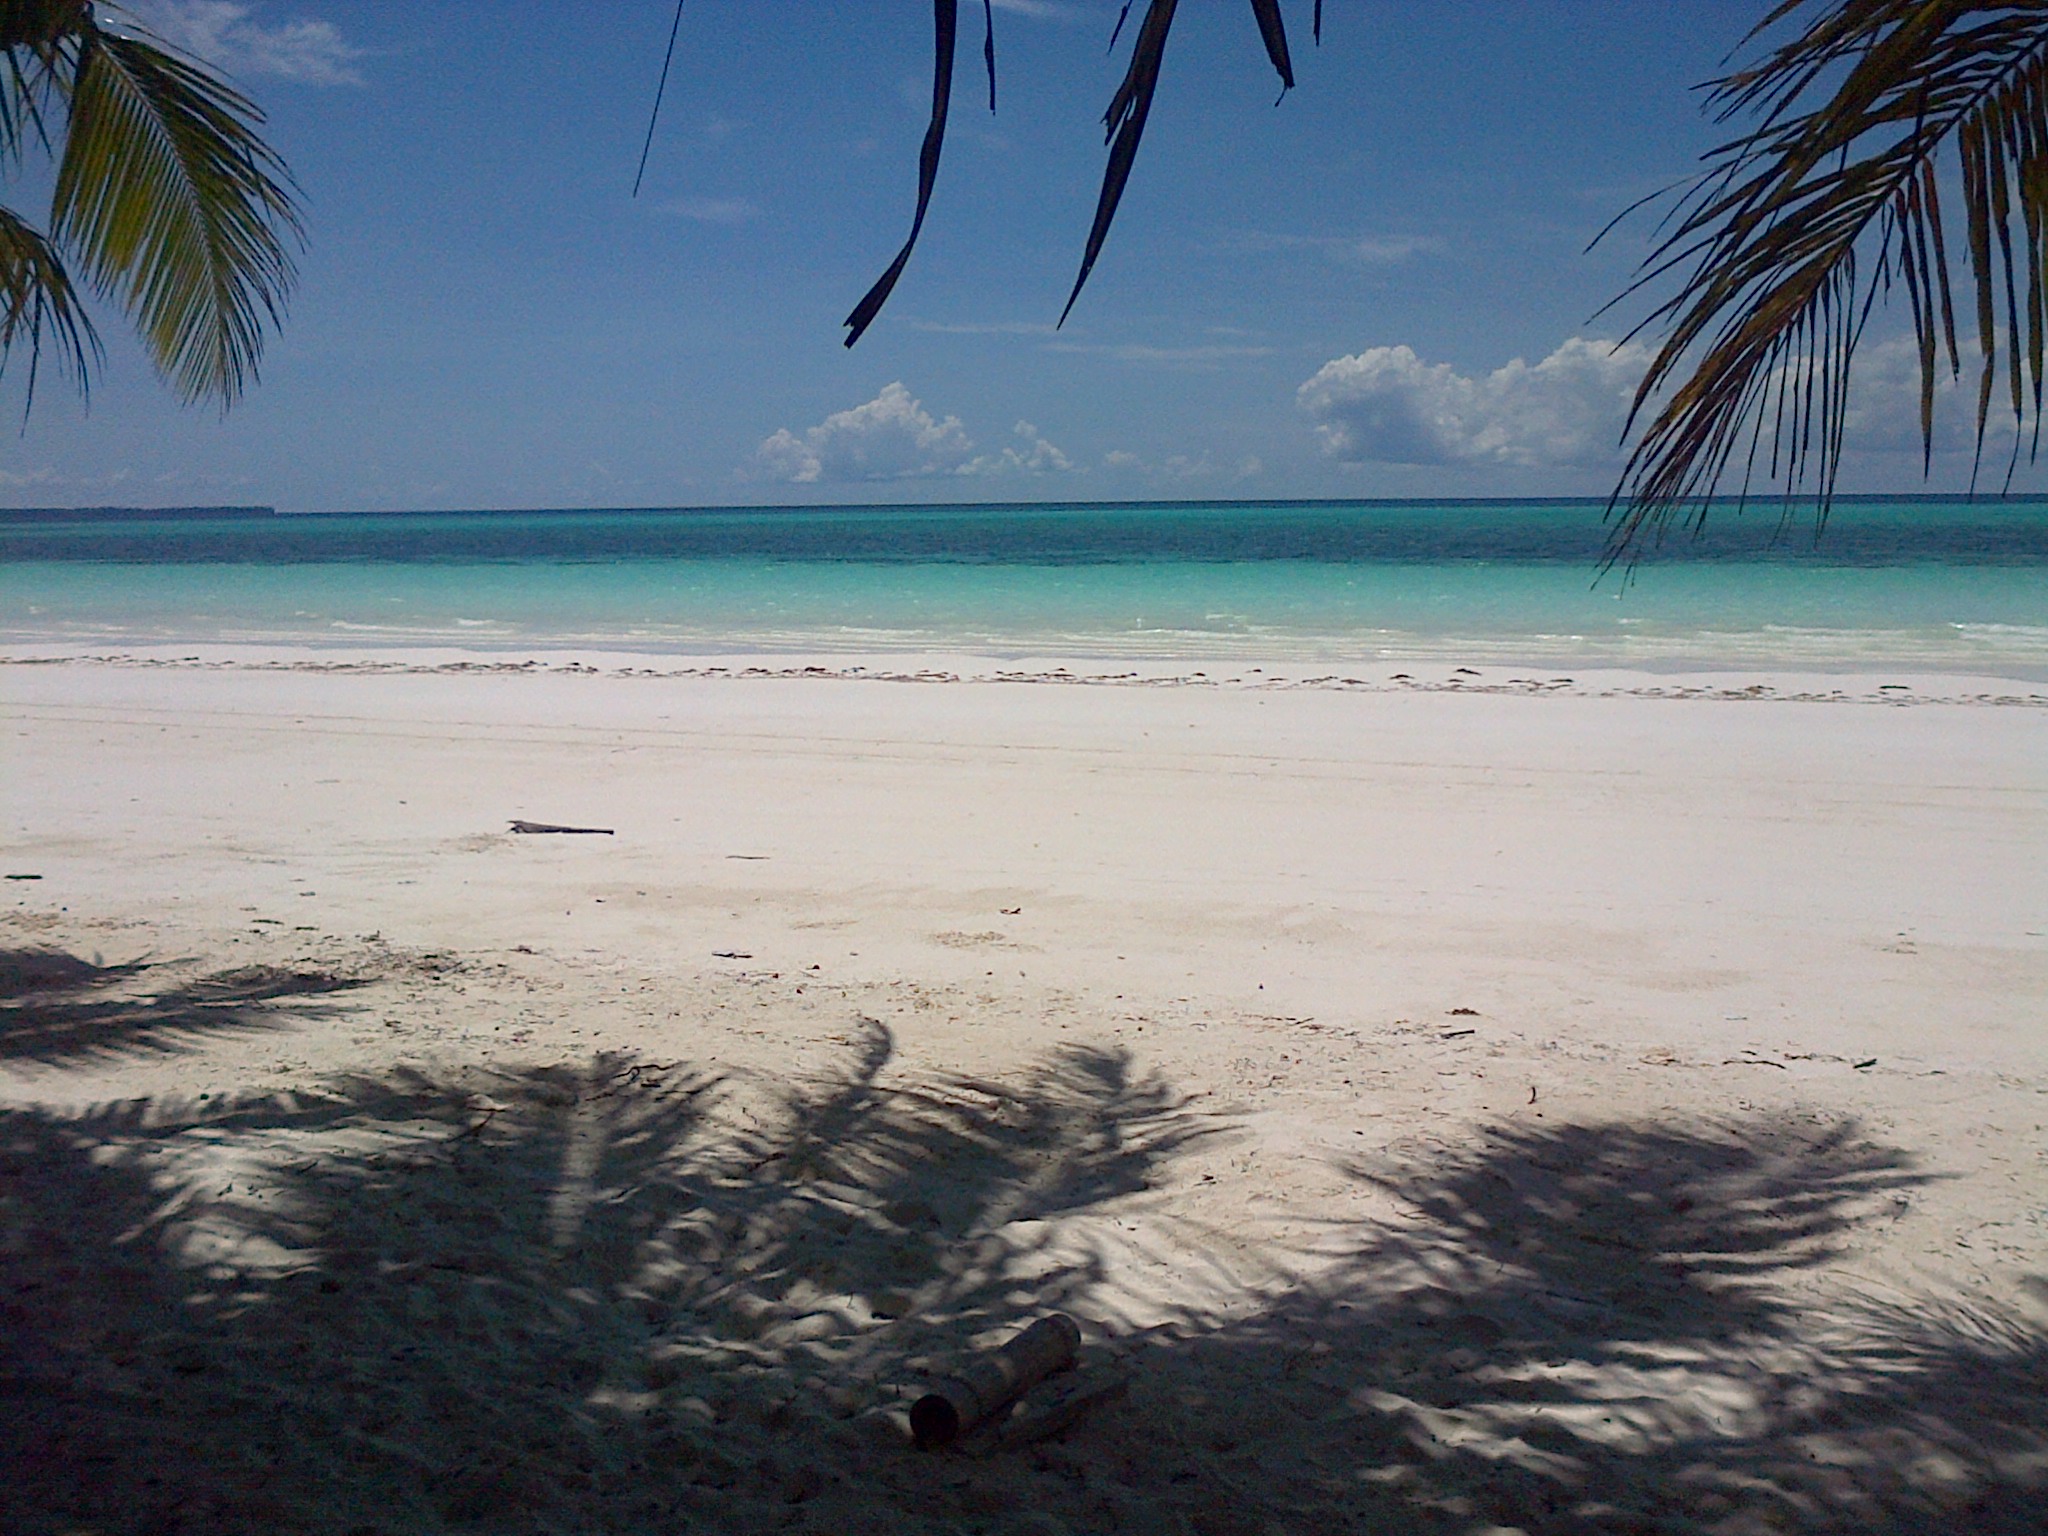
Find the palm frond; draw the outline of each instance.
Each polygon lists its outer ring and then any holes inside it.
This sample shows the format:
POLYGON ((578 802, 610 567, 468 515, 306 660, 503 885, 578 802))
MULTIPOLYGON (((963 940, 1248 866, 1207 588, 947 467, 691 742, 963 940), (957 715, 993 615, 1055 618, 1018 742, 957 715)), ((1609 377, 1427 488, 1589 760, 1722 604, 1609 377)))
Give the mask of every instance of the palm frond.
POLYGON ((257 134, 264 115, 250 100, 198 67, 144 38, 118 36, 91 25, 72 40, 68 128, 53 195, 52 232, 101 291, 128 310, 164 375, 187 402, 214 397, 226 408, 254 378, 267 324, 276 324, 296 272, 285 241, 303 235, 287 168, 257 134))
POLYGON ((93 8, 89 0, 0 0, 0 50, 40 50, 91 25, 93 8))
MULTIPOLYGON (((1104 118, 1110 154, 1081 266, 1058 323, 1063 326, 1099 256, 1131 172, 1158 80, 1165 44, 1179 0, 1151 0, 1134 43, 1130 64, 1104 118)), ((918 195, 911 230, 898 254, 847 317, 845 345, 851 348, 874 321, 899 280, 920 235, 933 192, 947 125, 958 22, 957 0, 934 0, 933 107, 920 154, 918 195)), ((1250 0, 1267 56, 1281 79, 1284 92, 1294 87, 1293 69, 1279 0, 1250 0)), ((995 110, 996 92, 992 2, 984 0, 984 49, 991 113, 995 110)), ((1112 53, 1131 7, 1128 0, 1119 13, 1109 44, 1112 53)), ((1321 0, 1315 9, 1315 33, 1320 41, 1321 0)))
POLYGON ((1103 118, 1111 150, 1080 268, 1057 325, 1063 326, 1099 256, 1131 172, 1158 81, 1166 43, 1177 6, 1177 0, 1152 0, 1140 25, 1127 71, 1103 118))
POLYGON ((24 409, 33 404, 35 380, 46 339, 58 351, 61 364, 83 390, 88 382, 90 364, 100 353, 98 338, 58 252, 42 234, 10 210, 0 206, 0 369, 20 344, 28 352, 28 382, 24 409))
POLYGON ((984 46, 983 53, 989 91, 989 110, 993 115, 996 110, 996 59, 993 14, 993 0, 984 0, 984 46))
POLYGON ((1282 80, 1283 91, 1294 89, 1294 79, 1289 47, 1283 19, 1278 0, 1251 0, 1251 4, 1269 60, 1282 80))
POLYGON ((636 198, 641 187, 652 146, 654 134, 665 93, 683 17, 684 0, 678 0, 666 49, 640 157, 630 196, 636 198))
MULTIPOLYGON (((0 167, 18 168, 31 142, 47 153, 52 142, 45 111, 56 85, 53 67, 56 57, 53 38, 50 43, 0 43, 0 167)), ((17 18, 7 14, 13 8, 0 4, 0 39, 20 35, 24 30, 17 18)))
MULTIPOLYGON (((1179 0, 1151 0, 1136 36, 1128 69, 1103 118, 1110 152, 1080 268, 1057 324, 1063 326, 1090 275, 1103 246, 1131 174, 1160 75, 1167 40, 1179 0)), ((1281 79, 1284 92, 1293 88, 1294 81, 1284 23, 1277 0, 1250 0, 1269 59, 1281 79)), ((1120 31, 1128 4, 1116 23, 1120 31)), ((1320 34, 1320 11, 1318 7, 1316 32, 1320 34)))
POLYGON ((935 185, 949 111, 957 22, 957 0, 934 0, 934 46, 933 95, 930 119, 920 152, 918 197, 910 234, 895 258, 846 319, 845 347, 852 347, 876 317, 902 274, 919 236, 935 185))
MULTIPOLYGON (((1875 305, 1902 287, 1918 347, 1923 462, 1930 465, 1938 373, 1961 374, 1953 287, 1958 278, 1973 291, 1980 367, 1976 420, 1978 457, 2001 371, 2017 433, 2042 405, 2044 340, 2043 263, 2048 260, 2048 3, 1980 5, 1961 0, 1832 0, 1800 33, 1755 64, 1713 82, 1709 100, 1723 120, 1748 115, 1756 126, 1713 151, 1629 293, 1678 273, 1682 287, 1643 322, 1666 333, 1636 395, 1628 430, 1647 414, 1609 508, 1616 516, 1610 560, 1629 552, 1647 527, 1661 531, 1676 516, 1694 528, 1740 452, 1745 496, 1759 469, 1791 498, 1810 493, 1824 523, 1840 471, 1851 361, 1875 305), (1961 263, 1952 259, 1942 186, 1957 186, 1964 219, 1961 263)), ((1809 0, 1786 0, 1767 15, 1759 31, 1812 8, 1809 0)))

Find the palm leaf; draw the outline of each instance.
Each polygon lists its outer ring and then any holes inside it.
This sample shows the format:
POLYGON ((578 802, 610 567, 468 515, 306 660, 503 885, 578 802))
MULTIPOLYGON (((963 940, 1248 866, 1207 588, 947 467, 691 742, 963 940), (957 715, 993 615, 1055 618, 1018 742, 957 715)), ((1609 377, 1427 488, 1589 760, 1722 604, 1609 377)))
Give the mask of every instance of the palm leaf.
POLYGON ((1270 61, 1283 82, 1283 91, 1293 89, 1295 83, 1284 23, 1278 0, 1251 0, 1251 5, 1270 61))
POLYGON ((1099 256, 1133 166, 1157 84, 1167 39, 1177 6, 1177 0, 1152 0, 1140 25, 1128 70, 1103 118, 1111 150, 1079 271, 1057 324, 1063 326, 1099 256))
POLYGON ((52 142, 44 110, 53 92, 57 42, 65 33, 47 30, 75 19, 76 5, 0 3, 0 166, 18 167, 31 141, 47 152, 52 142))
POLYGON ((671 67, 683 17, 683 0, 678 0, 668 41, 639 161, 630 196, 636 198, 642 184, 671 67))
POLYGON ((59 40, 74 35, 93 24, 92 7, 88 0, 0 0, 0 50, 43 51, 59 40))
POLYGON ((984 46, 983 53, 989 90, 989 110, 993 115, 996 110, 996 56, 993 29, 993 0, 984 0, 984 46))
MULTIPOLYGON (((1110 152, 1081 266, 1057 324, 1063 326, 1096 263, 1129 180, 1158 83, 1166 43, 1179 0, 1150 0, 1133 46, 1130 65, 1103 118, 1110 152)), ((1279 0, 1250 0, 1270 60, 1282 80, 1283 93, 1295 84, 1279 0)), ((1116 25, 1121 29, 1127 4, 1116 25)), ((1318 37, 1321 11, 1317 11, 1318 37)))
MULTIPOLYGON (((1099 256, 1131 172, 1156 87, 1165 46, 1178 0, 1151 0, 1135 41, 1131 62, 1104 118, 1110 154, 1079 273, 1058 321, 1063 325, 1099 256)), ((918 196, 910 233, 897 255, 845 320, 845 346, 852 347, 876 318, 899 280, 920 235, 935 184, 947 124, 958 21, 956 0, 934 0, 933 107, 920 155, 918 196)), ((1295 84, 1279 0, 1250 0, 1266 51, 1286 90, 1295 84)), ((990 111, 995 110, 995 54, 991 0, 984 0, 985 42, 990 111)), ((1131 6, 1127 1, 1120 12, 1109 44, 1113 51, 1131 6)), ((1321 0, 1315 10, 1315 34, 1320 40, 1321 0)))
MULTIPOLYGON (((1833 0, 1793 39, 1712 84, 1710 100, 1722 117, 1752 116, 1754 127, 1712 152, 1630 292, 1678 273, 1682 287, 1644 322, 1667 333, 1636 395, 1628 430, 1646 417, 1610 506, 1618 512, 1609 559, 1629 553, 1642 533, 1679 517, 1698 529, 1710 498, 1741 453, 1743 494, 1760 470, 1791 498, 1810 491, 1821 523, 1836 493, 1851 363, 1874 305, 1901 287, 1917 341, 1923 464, 1931 465, 1934 399, 1939 372, 1961 373, 1953 283, 1972 289, 1980 365, 1976 420, 1978 457, 2001 374, 2017 432, 2031 410, 2038 430, 2044 368, 2043 262, 2048 259, 2048 4, 1978 5, 1959 0, 1833 0), (1948 164, 1965 218, 1960 263, 1953 259, 1941 188, 1948 164)), ((1767 15, 1759 31, 1811 8, 1808 0, 1786 0, 1767 15)))
POLYGON ((29 361, 25 411, 33 402, 35 380, 46 336, 60 350, 60 360, 83 389, 91 361, 99 355, 99 341, 60 256, 44 236, 11 211, 0 206, 0 368, 19 343, 27 345, 29 361))
MULTIPOLYGON (((89 379, 89 365, 99 354, 99 342, 59 252, 41 232, 9 208, 0 207, 0 371, 17 345, 26 345, 29 354, 25 412, 32 407, 45 336, 61 349, 64 364, 84 389, 89 379)), ((57 45, 86 15, 82 0, 11 0, 0 6, 0 166, 18 168, 31 141, 47 150, 51 142, 45 110, 55 89, 57 45)))
POLYGON ((254 378, 266 324, 276 324, 295 271, 283 237, 301 237, 288 169, 256 133, 264 116, 245 96, 148 39, 117 36, 90 25, 71 40, 67 138, 55 181, 52 233, 101 291, 128 310, 161 370, 186 402, 216 397, 225 409, 254 378))
MULTIPOLYGON (((852 348, 879 313, 905 268, 919 236, 934 189, 949 111, 957 22, 957 0, 934 0, 934 46, 933 95, 930 119, 920 152, 918 197, 910 233, 896 257, 844 321, 848 331, 843 344, 852 348)), ((993 62, 990 54, 991 96, 993 100, 993 62)))

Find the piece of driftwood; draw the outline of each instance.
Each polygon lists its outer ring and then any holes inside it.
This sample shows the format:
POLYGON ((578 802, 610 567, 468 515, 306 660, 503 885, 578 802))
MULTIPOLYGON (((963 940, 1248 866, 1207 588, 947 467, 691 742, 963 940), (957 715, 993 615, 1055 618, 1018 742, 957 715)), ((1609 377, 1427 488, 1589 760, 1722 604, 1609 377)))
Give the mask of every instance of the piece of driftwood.
POLYGON ((911 1406, 909 1417, 913 1437, 919 1449, 938 1449, 949 1445, 1036 1383, 1073 1363, 1080 1344, 1080 1329, 1071 1317, 1055 1313, 1039 1319, 999 1348, 964 1360, 954 1372, 940 1379, 911 1406))
POLYGON ((520 834, 615 835, 614 829, 550 824, 514 819, 510 823, 511 832, 520 834))
POLYGON ((1042 1386, 1024 1398, 993 1434, 995 1449, 1008 1450, 1042 1441, 1063 1432, 1095 1407, 1121 1396, 1131 1383, 1131 1372, 1120 1364, 1080 1370, 1067 1380, 1042 1386))

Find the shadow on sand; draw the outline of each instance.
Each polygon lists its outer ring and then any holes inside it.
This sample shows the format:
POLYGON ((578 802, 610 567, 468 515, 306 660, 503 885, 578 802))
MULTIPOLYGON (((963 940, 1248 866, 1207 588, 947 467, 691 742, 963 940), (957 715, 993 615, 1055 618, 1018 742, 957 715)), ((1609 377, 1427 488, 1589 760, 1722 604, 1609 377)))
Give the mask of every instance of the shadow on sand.
POLYGON ((1015 1079, 891 1085, 889 1034, 865 1023, 838 1069, 763 1100, 690 1065, 621 1056, 440 1079, 399 1070, 291 1097, 0 1113, 0 1527, 25 1533, 378 1532, 1296 1532, 2035 1532, 2048 1494, 2048 1339, 2021 1319, 1849 1302, 1808 1280, 1831 1251, 1927 1174, 1849 1125, 1495 1127, 1474 1145, 1350 1172, 1360 1200, 1390 1214, 1331 1229, 1283 1275, 1232 1272, 1224 1236, 1166 1216, 1144 1192, 1187 1180, 1176 1165, 1224 1128, 1114 1052, 1067 1050, 1015 1079), (1129 1391, 1053 1440, 984 1457, 908 1450, 888 1414, 928 1356, 1066 1309, 1131 1372, 1129 1391))
POLYGON ((265 1030, 303 1019, 309 1005, 299 1004, 288 1014, 273 1006, 287 1001, 350 990, 362 982, 318 971, 255 965, 221 971, 152 992, 137 985, 151 966, 143 961, 109 966, 48 948, 0 948, 0 1062, 62 1067, 185 1050, 211 1037, 265 1030))

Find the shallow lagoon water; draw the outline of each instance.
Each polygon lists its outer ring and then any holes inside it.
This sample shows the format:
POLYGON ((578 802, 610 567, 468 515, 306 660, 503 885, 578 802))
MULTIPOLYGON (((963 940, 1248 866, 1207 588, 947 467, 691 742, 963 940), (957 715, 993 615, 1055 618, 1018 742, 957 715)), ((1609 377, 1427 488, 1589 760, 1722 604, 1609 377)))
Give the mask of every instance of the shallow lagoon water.
POLYGON ((1853 668, 1872 664, 2048 677, 2048 504, 1927 499, 1843 500, 1818 541, 1808 523, 1782 524, 1774 508, 1715 508, 1704 535, 1672 534, 1630 571, 1602 568, 1605 533, 1598 502, 1361 503, 440 513, 189 519, 0 519, 0 639, 17 644, 259 643, 368 648, 451 644, 484 651, 572 647, 658 652, 916 652, 1358 662, 1441 658, 1666 667, 1740 663, 1853 668))

